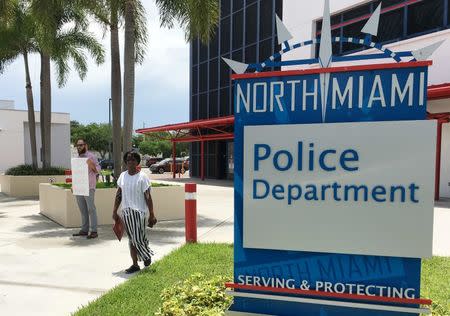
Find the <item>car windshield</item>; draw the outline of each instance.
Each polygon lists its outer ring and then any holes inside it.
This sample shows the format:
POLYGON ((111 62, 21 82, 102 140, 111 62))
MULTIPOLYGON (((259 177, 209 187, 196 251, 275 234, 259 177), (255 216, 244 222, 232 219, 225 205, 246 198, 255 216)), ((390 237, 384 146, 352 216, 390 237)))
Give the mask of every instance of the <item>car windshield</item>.
POLYGON ((167 158, 163 160, 162 159, 161 163, 165 163, 170 161, 173 159, 171 158, 167 158))

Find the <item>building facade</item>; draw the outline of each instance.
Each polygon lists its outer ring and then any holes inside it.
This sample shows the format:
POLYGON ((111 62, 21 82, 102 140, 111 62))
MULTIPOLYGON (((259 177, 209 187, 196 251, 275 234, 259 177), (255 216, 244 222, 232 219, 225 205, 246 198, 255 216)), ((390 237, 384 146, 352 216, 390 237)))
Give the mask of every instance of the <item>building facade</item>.
MULTIPOLYGON (((232 88, 230 77, 231 72, 228 66, 223 62, 222 57, 248 63, 254 62, 270 55, 279 48, 276 39, 275 14, 282 17, 282 0, 220 0, 221 9, 220 22, 214 36, 208 44, 204 45, 198 39, 191 42, 190 53, 190 120, 200 120, 233 115, 232 88)), ((205 143, 205 174, 207 178, 215 178, 219 179, 232 178, 233 172, 233 141, 211 141, 205 143)), ((200 143, 194 142, 191 146, 190 154, 191 160, 191 176, 198 177, 200 173, 200 143)))
MULTIPOLYGON (((5 149, 0 157, 0 174, 6 171, 8 168, 23 164, 32 164, 31 150, 28 119, 28 115, 26 110, 17 110, 12 106, 0 107, 0 148, 5 149)), ((51 166, 70 168, 70 160, 71 156, 70 149, 70 115, 67 113, 52 113, 52 130, 51 128, 52 156, 51 166)), ((36 126, 36 136, 38 159, 38 166, 42 168, 42 162, 40 158, 41 141, 40 126, 40 112, 35 112, 36 126)))
MULTIPOLYGON (((294 0, 226 1, 222 0, 221 5, 221 21, 215 37, 207 47, 196 41, 191 42, 191 85, 190 120, 206 119, 233 114, 232 87, 229 77, 230 71, 228 67, 219 57, 223 57, 246 63, 261 62, 280 49, 277 44, 275 20, 275 13, 282 18, 284 24, 293 36, 292 43, 316 38, 320 38, 321 23, 324 1, 304 1, 294 0)), ((450 51, 450 0, 341 0, 330 1, 332 36, 365 38, 361 30, 371 15, 381 2, 381 11, 378 35, 371 39, 396 52, 419 49, 440 41, 444 41, 431 57, 433 64, 429 69, 428 83, 430 87, 450 83, 450 65, 448 58, 450 51)), ((206 178, 229 178, 232 173, 232 142, 207 142, 205 148, 206 158, 206 178)), ((450 124, 444 124, 442 128, 442 143, 440 191, 442 197, 450 197, 450 162, 450 132, 450 124)), ((333 45, 333 55, 370 54, 376 51, 355 44, 338 42, 333 45)), ((290 51, 282 56, 282 61, 314 58, 318 56, 319 45, 313 45, 290 51)), ((436 100, 430 99, 427 105, 428 112, 433 113, 450 112, 450 98, 440 98, 436 100)), ((191 176, 199 176, 199 143, 193 143, 191 153, 192 168, 191 176)), ((370 63, 393 62, 385 59, 372 61, 370 63)), ((332 66, 341 66, 346 64, 335 62, 332 66)), ((290 66, 283 66, 283 70, 289 70, 290 66)))

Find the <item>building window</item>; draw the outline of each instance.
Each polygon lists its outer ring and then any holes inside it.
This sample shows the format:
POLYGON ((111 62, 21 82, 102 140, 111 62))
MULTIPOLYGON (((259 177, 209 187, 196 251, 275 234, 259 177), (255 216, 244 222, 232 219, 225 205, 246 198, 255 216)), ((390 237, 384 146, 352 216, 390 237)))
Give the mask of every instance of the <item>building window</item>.
POLYGON ((239 11, 239 12, 233 14, 233 22, 232 45, 232 49, 234 50, 242 47, 243 41, 243 31, 244 33, 243 24, 243 11, 239 11))
POLYGON ((198 55, 198 47, 199 41, 198 39, 194 39, 193 41, 192 39, 192 57, 193 57, 192 61, 194 65, 198 64, 199 60, 198 55))
POLYGON ((230 3, 231 5, 231 0, 221 0, 221 10, 220 15, 223 17, 228 16, 230 13, 231 8, 230 3))
POLYGON ((232 60, 242 62, 243 60, 243 54, 242 49, 239 49, 235 51, 232 54, 232 60))
POLYGON ((191 112, 192 116, 191 120, 197 120, 198 118, 198 106, 197 102, 198 98, 195 94, 191 99, 191 112))
MULTIPOLYGON (((242 9, 244 1, 242 0, 233 0, 233 12, 235 12, 241 9, 242 9)), ((231 2, 231 0, 227 0, 230 2, 231 2)))
POLYGON ((208 117, 208 94, 206 93, 202 93, 204 94, 200 94, 199 99, 199 119, 207 119, 208 117))
MULTIPOLYGON (((259 56, 260 62, 262 62, 266 60, 268 58, 274 53, 272 43, 272 38, 271 40, 270 38, 260 42, 259 49, 259 56)), ((267 67, 263 70, 266 71, 270 71, 272 70, 268 67, 267 67)))
POLYGON ((208 47, 207 43, 206 45, 200 42, 200 64, 208 59, 208 47))
POLYGON ((256 42, 257 40, 257 5, 256 3, 246 8, 246 23, 245 21, 246 26, 245 37, 246 35, 245 41, 246 45, 252 44, 256 42))
MULTIPOLYGON (((222 87, 226 87, 230 85, 231 80, 230 75, 231 77, 231 71, 228 65, 222 60, 220 60, 220 86, 222 87)), ((227 58, 229 59, 230 58, 229 54, 221 57, 227 58)))
POLYGON ((230 16, 226 18, 221 20, 220 33, 221 31, 221 54, 228 53, 230 50, 230 24, 231 26, 230 20, 230 16))
POLYGON ((208 58, 214 58, 218 56, 218 38, 219 40, 218 28, 216 28, 214 32, 214 34, 210 41, 209 46, 210 44, 210 53, 209 51, 210 57, 208 58))
POLYGON ((218 115, 218 90, 214 90, 216 91, 211 91, 209 94, 209 113, 208 117, 211 118, 217 117, 218 115))
POLYGON ((408 35, 412 35, 425 32, 443 27, 444 9, 444 2, 441 0, 427 0, 408 6, 408 22, 407 31, 408 35))
POLYGON ((259 62, 257 60, 256 54, 257 56, 257 45, 255 44, 245 48, 245 58, 244 62, 248 64, 259 62))
POLYGON ((218 59, 216 58, 212 60, 210 60, 209 65, 209 90, 214 90, 218 88, 218 59))
POLYGON ((220 111, 219 115, 221 116, 225 116, 230 115, 230 111, 229 110, 231 101, 230 100, 230 87, 228 87, 220 90, 220 111))
POLYGON ((274 18, 273 15, 273 1, 271 0, 261 0, 260 3, 260 39, 264 39, 268 38, 272 36, 272 23, 274 18))
POLYGON ((401 40, 404 36, 404 9, 397 9, 399 10, 390 11, 380 15, 380 23, 378 31, 378 35, 375 39, 375 41, 383 43, 389 42, 395 40, 401 40))
POLYGON ((192 68, 191 80, 192 94, 197 94, 198 92, 198 68, 199 67, 195 66, 193 67, 192 68))
POLYGON ((199 91, 200 93, 205 92, 208 90, 208 63, 206 62, 207 63, 200 64, 199 79, 199 91))
MULTIPOLYGON (((372 40, 383 44, 391 42, 422 35, 424 33, 437 31, 449 27, 449 12, 450 0, 421 0, 413 2, 409 1, 389 0, 382 0, 382 12, 380 18, 380 23, 377 37, 373 37, 372 40)), ((366 36, 360 32, 371 14, 377 7, 381 0, 377 0, 348 10, 335 15, 331 16, 332 32, 332 36, 338 36, 363 38, 366 36)), ((336 55, 348 54, 360 50, 366 49, 364 46, 348 43, 336 44, 333 44, 333 53, 336 55)), ((323 21, 319 20, 316 23, 316 37, 320 39, 320 34, 323 21)), ((316 47, 315 56, 318 57, 319 48, 316 47)))

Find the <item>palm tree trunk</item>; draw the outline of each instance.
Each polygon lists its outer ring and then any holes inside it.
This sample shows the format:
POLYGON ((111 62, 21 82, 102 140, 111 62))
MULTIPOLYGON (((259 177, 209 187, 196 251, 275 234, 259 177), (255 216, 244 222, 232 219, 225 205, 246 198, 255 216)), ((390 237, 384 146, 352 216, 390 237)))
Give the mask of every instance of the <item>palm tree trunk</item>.
POLYGON ((26 92, 28 111, 28 121, 30 137, 30 141, 32 161, 32 165, 35 170, 38 166, 37 160, 36 137, 36 128, 35 119, 34 104, 32 88, 29 70, 28 55, 27 51, 24 51, 23 54, 25 67, 26 79, 26 92))
POLYGON ((50 61, 50 57, 44 53, 41 53, 41 75, 40 79, 41 91, 40 95, 41 95, 40 123, 42 144, 42 153, 43 167, 47 168, 51 166, 51 76, 50 61))
POLYGON ((112 113, 113 152, 114 168, 114 177, 117 179, 121 172, 122 160, 122 150, 121 115, 121 111, 122 109, 121 104, 122 90, 121 81, 120 58, 119 38, 118 29, 118 10, 115 8, 111 8, 111 23, 110 27, 111 39, 111 91, 112 113))
POLYGON ((133 125, 134 105, 135 83, 135 4, 134 0, 127 0, 125 3, 125 35, 124 58, 124 133, 123 137, 124 151, 128 151, 132 149, 132 139, 133 125))

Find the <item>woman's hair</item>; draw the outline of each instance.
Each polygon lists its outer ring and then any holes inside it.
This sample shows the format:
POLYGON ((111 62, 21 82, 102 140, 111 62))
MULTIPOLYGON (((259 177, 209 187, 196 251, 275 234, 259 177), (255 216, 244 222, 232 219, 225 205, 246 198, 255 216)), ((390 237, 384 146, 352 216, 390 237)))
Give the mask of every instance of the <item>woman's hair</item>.
POLYGON ((124 154, 123 159, 124 163, 128 162, 127 161, 127 157, 130 155, 136 160, 139 165, 141 161, 141 159, 140 155, 136 152, 132 151, 129 151, 124 154))

